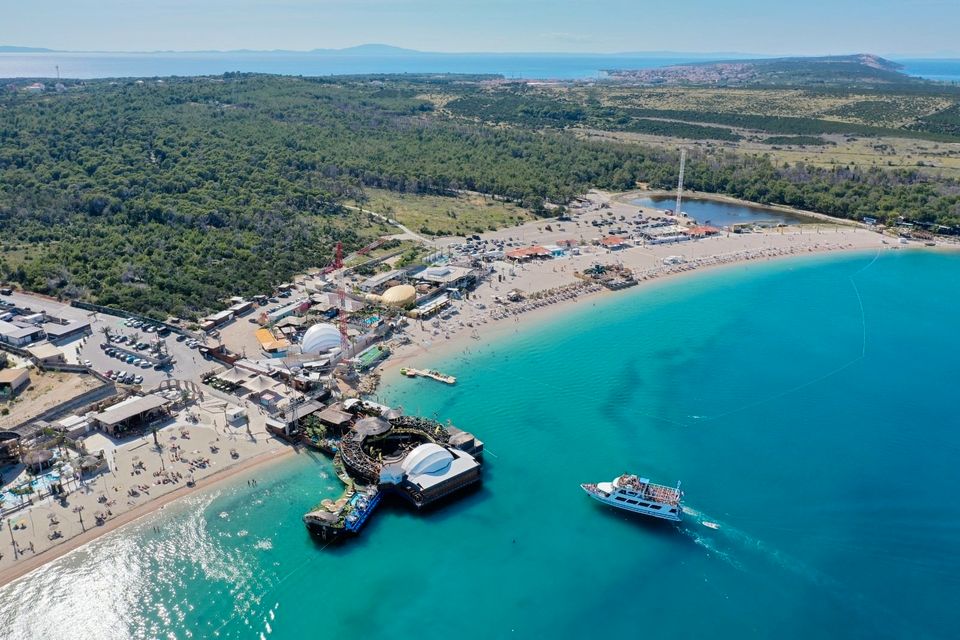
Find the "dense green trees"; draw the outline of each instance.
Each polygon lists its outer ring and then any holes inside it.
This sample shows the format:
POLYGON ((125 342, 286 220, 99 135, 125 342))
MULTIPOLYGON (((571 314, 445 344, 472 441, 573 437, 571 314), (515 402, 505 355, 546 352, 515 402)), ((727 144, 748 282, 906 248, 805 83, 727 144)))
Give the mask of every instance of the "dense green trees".
MULTIPOLYGON (((676 181, 677 159, 674 153, 635 145, 587 141, 564 129, 571 123, 682 136, 724 139, 730 128, 668 122, 644 111, 609 112, 594 102, 580 105, 509 91, 505 100, 492 100, 480 86, 463 78, 356 78, 312 79, 229 74, 218 78, 80 83, 59 94, 0 93, 0 274, 35 290, 90 299, 153 314, 193 315, 217 306, 226 295, 262 292, 300 270, 326 263, 337 239, 353 250, 381 231, 374 221, 343 209, 338 203, 372 185, 398 191, 441 194, 470 189, 503 197, 542 212, 545 200, 562 203, 589 188, 629 189, 639 181, 670 189, 676 181), (443 109, 425 96, 450 96, 443 109)), ((693 154, 687 171, 692 188, 735 195, 760 202, 788 204, 846 217, 874 216, 959 223, 958 184, 920 174, 776 166, 766 157, 741 157, 721 150, 693 154)), ((790 126, 769 126, 776 133, 810 134, 823 129, 790 121, 790 126)), ((712 121, 739 127, 747 123, 732 116, 712 121)))

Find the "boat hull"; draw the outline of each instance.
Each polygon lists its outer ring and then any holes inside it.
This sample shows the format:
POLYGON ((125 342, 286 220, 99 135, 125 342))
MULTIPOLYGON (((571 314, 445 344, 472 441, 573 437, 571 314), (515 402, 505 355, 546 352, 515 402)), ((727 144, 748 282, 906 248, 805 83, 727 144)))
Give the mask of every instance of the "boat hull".
POLYGON ((651 507, 644 507, 639 504, 634 505, 624 502, 616 501, 612 496, 606 497, 599 493, 585 486, 581 486, 590 497, 604 505, 621 510, 639 514, 662 520, 677 522, 682 521, 682 509, 679 504, 675 506, 664 504, 659 504, 660 509, 656 509, 651 507))

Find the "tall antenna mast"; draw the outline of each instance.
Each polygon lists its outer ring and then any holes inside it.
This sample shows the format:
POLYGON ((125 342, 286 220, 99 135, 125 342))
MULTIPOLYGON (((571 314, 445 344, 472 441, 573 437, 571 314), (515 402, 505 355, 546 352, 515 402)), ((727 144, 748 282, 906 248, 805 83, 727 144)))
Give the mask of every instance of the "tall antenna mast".
POLYGON ((678 182, 676 202, 674 213, 675 216, 681 216, 682 193, 684 177, 686 150, 681 149, 681 158, 678 182))
POLYGON ((334 266, 338 270, 338 282, 337 293, 339 301, 338 323, 341 339, 342 354, 345 355, 350 345, 347 323, 346 294, 343 279, 342 243, 338 242, 336 246, 336 252, 334 266))

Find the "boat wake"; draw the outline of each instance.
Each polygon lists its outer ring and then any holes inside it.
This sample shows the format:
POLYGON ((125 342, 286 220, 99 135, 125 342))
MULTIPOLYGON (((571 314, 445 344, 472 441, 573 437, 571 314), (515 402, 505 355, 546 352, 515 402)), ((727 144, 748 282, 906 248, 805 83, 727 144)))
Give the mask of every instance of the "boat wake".
POLYGON ((738 568, 745 570, 745 562, 749 561, 747 554, 786 570, 811 583, 822 588, 840 589, 840 585, 801 562, 787 555, 766 543, 731 525, 688 506, 683 506, 683 512, 687 519, 680 526, 681 531, 699 545, 738 568))
POLYGON ((680 532, 712 555, 741 571, 765 573, 757 563, 771 565, 778 569, 783 570, 817 588, 820 592, 829 595, 834 602, 857 612, 867 619, 879 621, 880 628, 896 629, 901 627, 902 622, 838 581, 822 573, 799 560, 744 532, 723 521, 685 505, 682 509, 686 519, 677 525, 680 532))

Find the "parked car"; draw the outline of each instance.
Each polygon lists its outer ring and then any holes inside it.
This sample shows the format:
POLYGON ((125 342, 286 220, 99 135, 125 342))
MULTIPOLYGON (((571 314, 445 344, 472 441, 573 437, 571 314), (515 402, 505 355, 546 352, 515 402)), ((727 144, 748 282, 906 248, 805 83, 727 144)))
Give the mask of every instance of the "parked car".
POLYGON ((186 335, 182 334, 179 334, 176 339, 177 342, 182 342, 186 340, 187 339, 186 335))
POLYGON ((84 366, 85 366, 88 368, 92 368, 92 365, 91 361, 87 359, 83 361, 84 366))
POLYGON ((109 378, 113 375, 114 371, 112 370, 107 370, 104 374, 105 376, 109 378))
POLYGON ((139 375, 136 375, 134 379, 134 383, 139 385, 140 384, 143 382, 143 376, 139 375))
POLYGON ((144 359, 141 363, 140 367, 144 369, 147 369, 151 367, 151 362, 144 359))

